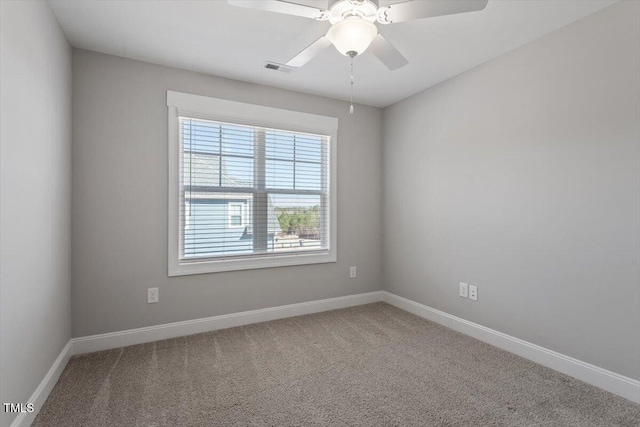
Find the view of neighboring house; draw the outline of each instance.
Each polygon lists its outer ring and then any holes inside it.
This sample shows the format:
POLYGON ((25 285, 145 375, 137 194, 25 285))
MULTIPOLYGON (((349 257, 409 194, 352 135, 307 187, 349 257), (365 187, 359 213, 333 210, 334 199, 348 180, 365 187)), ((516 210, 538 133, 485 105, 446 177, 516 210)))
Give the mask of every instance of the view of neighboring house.
MULTIPOLYGON (((254 252, 253 222, 253 192, 238 192, 184 191, 184 258, 197 258, 217 256, 230 256, 254 252)), ((228 157, 204 153, 187 152, 183 157, 183 174, 185 182, 191 182, 193 187, 213 187, 234 188, 251 187, 251 182, 238 179, 230 176, 227 165, 228 157)), ((271 196, 268 196, 268 250, 275 250, 275 237, 281 230, 271 196)))
POLYGON ((322 159, 325 154, 321 137, 282 131, 276 131, 183 117, 180 122, 181 129, 182 211, 182 259, 192 259, 240 255, 250 253, 322 249, 323 203, 322 159), (256 137, 263 143, 264 159, 262 197, 256 196, 255 157, 256 137), (265 214, 259 203, 267 203, 266 240, 260 245, 254 233, 254 210, 265 214))

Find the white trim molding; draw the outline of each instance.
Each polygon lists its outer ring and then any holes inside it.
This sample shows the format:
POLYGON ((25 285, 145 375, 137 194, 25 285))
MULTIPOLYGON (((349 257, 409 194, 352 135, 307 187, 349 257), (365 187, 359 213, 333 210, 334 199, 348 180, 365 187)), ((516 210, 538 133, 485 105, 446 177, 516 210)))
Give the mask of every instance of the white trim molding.
POLYGON ((382 301, 382 291, 372 292, 300 303, 216 316, 116 332, 77 338, 73 338, 73 354, 80 354, 179 337, 250 324, 303 315, 361 305, 382 301))
POLYGON ((34 404, 34 411, 30 413, 21 411, 11 424, 11 427, 25 427, 31 425, 47 399, 50 393, 60 377, 73 353, 73 344, 71 339, 65 346, 54 362, 52 366, 27 402, 34 404))
POLYGON ((238 124, 243 124, 253 126, 260 126, 285 130, 333 135, 338 129, 338 118, 282 109, 268 106, 252 104, 167 90, 167 106, 174 107, 182 114, 204 115, 203 118, 213 118, 220 121, 228 121, 238 124))
POLYGON ((383 291, 383 301, 401 309, 447 327, 552 369, 640 404, 640 381, 618 374, 540 346, 463 319, 433 308, 385 291, 383 291))

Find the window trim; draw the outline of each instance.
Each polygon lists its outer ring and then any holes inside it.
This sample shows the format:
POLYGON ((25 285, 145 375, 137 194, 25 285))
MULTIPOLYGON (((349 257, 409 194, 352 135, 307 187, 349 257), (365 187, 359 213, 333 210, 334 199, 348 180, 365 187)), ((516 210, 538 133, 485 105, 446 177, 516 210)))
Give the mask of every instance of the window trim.
POLYGON ((168 125, 168 276, 176 276, 253 269, 337 262, 337 140, 338 122, 337 118, 227 100, 171 91, 167 91, 168 125), (329 250, 321 253, 305 252, 273 255, 263 255, 215 260, 180 262, 180 238, 179 137, 179 115, 209 120, 272 128, 295 132, 302 132, 326 135, 330 137, 329 154, 329 250))

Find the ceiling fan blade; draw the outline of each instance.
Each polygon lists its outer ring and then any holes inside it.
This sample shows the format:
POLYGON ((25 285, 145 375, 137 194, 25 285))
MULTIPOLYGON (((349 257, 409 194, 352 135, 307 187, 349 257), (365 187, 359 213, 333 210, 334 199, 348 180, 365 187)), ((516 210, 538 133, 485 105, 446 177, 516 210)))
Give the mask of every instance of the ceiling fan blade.
POLYGON ((408 64, 408 60, 388 41, 379 33, 372 42, 369 48, 372 53, 390 70, 395 70, 408 64))
POLYGON ((328 19, 328 15, 326 15, 326 10, 320 9, 316 7, 307 6, 284 0, 227 0, 228 4, 240 7, 251 8, 273 12, 304 17, 314 19, 328 19))
POLYGON ((386 24, 391 23, 408 21, 445 15, 470 12, 482 10, 486 7, 488 0, 413 0, 387 6, 381 9, 379 21, 386 24))
POLYGON ((286 63, 286 65, 293 67, 301 67, 320 53, 326 48, 332 44, 328 37, 322 36, 286 63))

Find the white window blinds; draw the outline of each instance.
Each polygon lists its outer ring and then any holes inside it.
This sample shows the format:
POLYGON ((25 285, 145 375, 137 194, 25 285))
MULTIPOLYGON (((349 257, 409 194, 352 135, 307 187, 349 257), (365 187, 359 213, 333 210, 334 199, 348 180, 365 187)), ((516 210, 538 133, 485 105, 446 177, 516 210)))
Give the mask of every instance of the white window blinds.
POLYGON ((213 260, 329 252, 330 243, 330 158, 329 151, 331 136, 298 132, 208 120, 181 114, 178 118, 179 126, 179 201, 180 263, 213 260))

